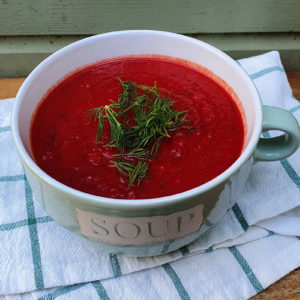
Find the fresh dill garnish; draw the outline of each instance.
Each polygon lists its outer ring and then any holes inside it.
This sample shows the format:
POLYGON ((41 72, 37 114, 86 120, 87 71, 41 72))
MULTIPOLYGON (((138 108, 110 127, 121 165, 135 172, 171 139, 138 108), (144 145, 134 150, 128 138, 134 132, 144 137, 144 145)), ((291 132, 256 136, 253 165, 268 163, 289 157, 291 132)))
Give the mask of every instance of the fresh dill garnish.
POLYGON ((134 184, 135 180, 138 180, 138 185, 139 185, 141 181, 146 175, 149 167, 147 162, 145 161, 139 161, 136 165, 132 163, 125 161, 120 160, 116 161, 110 161, 113 163, 121 174, 129 178, 129 182, 128 186, 130 187, 134 184))
POLYGON ((172 108, 174 102, 169 98, 160 93, 155 82, 153 87, 138 84, 131 81, 123 81, 119 78, 123 91, 118 98, 117 102, 111 100, 111 104, 95 108, 88 110, 88 116, 98 122, 98 126, 96 136, 96 142, 99 143, 105 124, 106 119, 110 127, 110 140, 104 147, 115 147, 121 152, 112 156, 120 158, 116 161, 112 161, 120 173, 129 178, 129 188, 133 185, 136 179, 139 185, 142 179, 146 176, 149 166, 148 160, 156 154, 164 137, 170 138, 169 132, 182 127, 186 120, 187 111, 178 111, 172 108), (136 159, 137 163, 135 164, 126 160, 126 158, 136 159))
POLYGON ((139 148, 135 149, 132 150, 132 151, 125 153, 120 153, 112 155, 114 157, 129 157, 146 158, 150 158, 150 156, 147 149, 139 148))

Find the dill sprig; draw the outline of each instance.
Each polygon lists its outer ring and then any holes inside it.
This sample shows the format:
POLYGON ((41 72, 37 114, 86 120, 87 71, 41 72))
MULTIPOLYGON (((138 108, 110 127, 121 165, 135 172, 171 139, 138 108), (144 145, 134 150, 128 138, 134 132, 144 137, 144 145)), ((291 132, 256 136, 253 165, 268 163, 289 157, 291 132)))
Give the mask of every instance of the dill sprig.
POLYGON ((139 161, 136 165, 132 163, 125 161, 120 160, 116 161, 110 161, 113 163, 121 174, 129 178, 129 182, 128 186, 131 187, 137 179, 138 181, 138 185, 139 185, 141 181, 146 175, 149 167, 147 162, 143 161, 139 161))
POLYGON ((141 181, 146 175, 149 167, 147 160, 157 153, 163 138, 170 138, 170 131, 183 127, 182 125, 186 122, 186 117, 187 111, 178 111, 172 108, 174 103, 170 97, 167 97, 160 93, 155 82, 153 87, 138 84, 131 81, 123 81, 119 78, 123 91, 116 102, 111 99, 111 104, 95 108, 88 110, 89 117, 98 122, 96 137, 97 144, 99 142, 103 132, 106 119, 110 128, 110 140, 104 147, 115 147, 121 152, 112 156, 121 158, 113 162, 120 173, 129 178, 129 188, 133 185, 136 179, 139 185, 141 181), (127 161, 126 158, 133 158, 138 161, 136 164, 127 161))

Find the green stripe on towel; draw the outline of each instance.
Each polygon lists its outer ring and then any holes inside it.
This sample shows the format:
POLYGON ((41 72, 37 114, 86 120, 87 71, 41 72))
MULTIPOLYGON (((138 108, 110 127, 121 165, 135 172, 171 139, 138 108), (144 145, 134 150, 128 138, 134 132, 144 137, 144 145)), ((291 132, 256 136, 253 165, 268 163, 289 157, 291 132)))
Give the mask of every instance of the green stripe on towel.
POLYGON ((0 127, 0 134, 2 132, 6 132, 11 130, 11 127, 10 126, 6 126, 4 127, 0 127))
POLYGON ((289 110, 289 112, 293 113, 300 109, 300 105, 298 105, 289 110))
POLYGON ((40 223, 53 222, 53 219, 51 217, 47 216, 43 217, 40 217, 36 218, 36 223, 40 223))
POLYGON ((25 180, 25 177, 22 173, 22 175, 6 176, 1 176, 0 178, 0 182, 9 182, 16 181, 25 180))
POLYGON ((211 246, 205 250, 205 253, 209 253, 213 252, 213 247, 211 246))
POLYGON ((242 255, 235 246, 227 248, 229 249, 229 250, 233 255, 239 264, 246 275, 251 284, 257 293, 261 292, 263 289, 263 287, 253 272, 251 268, 245 259, 242 255))
POLYGON ((92 282, 92 284, 94 287, 101 300, 108 300, 110 299, 105 289, 101 283, 101 281, 96 281, 98 282, 92 282))
POLYGON ((252 80, 256 79, 265 75, 273 72, 276 71, 284 72, 284 69, 280 67, 276 66, 272 67, 270 67, 262 70, 256 73, 252 74, 249 75, 252 80))
POLYGON ((53 300, 61 295, 66 294, 73 291, 78 289, 88 284, 89 283, 80 283, 82 284, 77 284, 70 286, 65 287, 57 289, 50 293, 46 295, 39 298, 37 299, 40 300, 53 300))
POLYGON ((162 249, 159 254, 163 254, 167 252, 168 252, 171 242, 166 242, 166 243, 162 248, 162 249))
POLYGON ((0 231, 8 231, 16 229, 27 225, 41 223, 51 222, 53 221, 50 217, 46 216, 48 217, 41 217, 34 219, 30 219, 22 220, 17 222, 4 224, 0 225, 0 231))
POLYGON ((17 222, 11 223, 9 223, 0 225, 0 231, 8 231, 28 225, 28 220, 22 220, 17 222))
POLYGON ((204 224, 208 227, 212 226, 213 224, 210 222, 208 218, 207 217, 204 221, 204 224))
POLYGON ((190 252, 187 246, 184 246, 180 248, 179 251, 181 252, 182 256, 186 256, 186 255, 190 254, 190 252))
POLYGON ((190 300, 190 296, 189 296, 180 279, 175 271, 171 266, 171 265, 167 263, 161 266, 163 267, 163 268, 173 283, 179 295, 182 300, 190 300))
POLYGON ((247 231, 249 227, 249 226, 244 216, 237 203, 236 202, 232 208, 232 210, 234 214, 239 222, 244 231, 247 231))
MULTIPOLYGON (((38 234, 37 226, 36 221, 31 224, 29 224, 29 232, 30 236, 32 253, 33 265, 34 273, 34 277, 36 288, 37 289, 43 289, 44 287, 43 276, 41 260, 40 248, 38 234)), ((34 210, 33 197, 31 189, 26 179, 25 178, 24 184, 25 182, 25 191, 26 203, 27 213, 28 219, 34 219, 35 221, 35 214, 34 210)))
POLYGON ((288 175, 291 179, 296 185, 300 190, 300 178, 299 176, 291 165, 287 159, 284 159, 280 161, 283 167, 287 173, 288 175))
POLYGON ((115 277, 120 277, 122 274, 119 261, 117 255, 115 254, 110 253, 109 256, 110 262, 112 269, 114 278, 115 277))

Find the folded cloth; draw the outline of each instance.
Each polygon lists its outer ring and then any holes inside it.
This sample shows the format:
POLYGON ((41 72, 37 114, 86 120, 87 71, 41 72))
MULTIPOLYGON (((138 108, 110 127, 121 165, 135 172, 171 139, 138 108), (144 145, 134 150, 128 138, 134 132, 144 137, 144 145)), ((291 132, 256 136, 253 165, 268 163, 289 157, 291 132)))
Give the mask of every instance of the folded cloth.
MULTIPOLYGON (((169 299, 246 299, 259 292, 300 265, 300 168, 300 154, 299 150, 290 158, 275 162, 261 162, 254 164, 248 181, 239 201, 230 209, 222 220, 214 224, 209 219, 204 223, 208 230, 195 242, 172 253, 154 257, 140 258, 126 257, 103 253, 89 242, 77 236, 63 228, 48 216, 36 200, 24 175, 23 169, 13 146, 10 129, 10 114, 14 99, 0 101, 0 288, 0 299, 169 299)), ((277 106, 289 110, 300 120, 300 105, 293 96, 278 53, 274 51, 266 54, 238 61, 240 65, 250 76, 257 88, 264 104, 277 106)))

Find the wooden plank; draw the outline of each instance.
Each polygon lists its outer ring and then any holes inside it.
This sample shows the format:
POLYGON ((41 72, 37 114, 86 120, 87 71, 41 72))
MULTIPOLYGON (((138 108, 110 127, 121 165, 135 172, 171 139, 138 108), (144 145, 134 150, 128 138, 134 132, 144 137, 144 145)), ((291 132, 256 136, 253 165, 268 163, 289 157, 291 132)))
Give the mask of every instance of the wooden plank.
POLYGON ((24 82, 25 78, 0 78, 0 99, 12 98, 15 97, 22 83, 24 82))
MULTIPOLYGON (((288 75, 287 76, 289 81, 292 88, 294 97, 300 101, 300 73, 298 72, 290 72, 286 74, 288 75)), ((300 288, 300 284, 299 282, 299 286, 300 288)))
MULTIPOLYGON (((213 34, 193 35, 193 37, 204 41, 215 46, 224 51, 235 59, 243 58, 259 54, 273 50, 279 50, 284 66, 287 71, 300 71, 300 33, 280 33, 276 34, 213 34)), ((35 66, 48 56, 59 49, 75 41, 87 36, 48 36, 42 37, 38 36, 30 37, 0 37, 0 77, 18 77, 27 76, 33 70, 35 66)))
MULTIPOLYGON (((272 285, 262 292, 251 298, 249 299, 252 300, 299 300, 300 298, 300 268, 298 268, 298 269, 292 272, 272 285)), ((300 76, 298 76, 299 78, 300 80, 300 76)))
POLYGON ((16 0, 12 1, 0 0, 0 35, 20 35, 93 34, 116 30, 141 28, 146 29, 155 29, 183 33, 214 33, 237 32, 293 32, 300 31, 300 20, 299 16, 300 4, 299 0, 287 0, 283 1, 273 0, 255 0, 247 1, 233 0, 229 1, 217 0, 167 0, 163 1, 157 0, 105 0, 101 1, 95 0, 53 0, 49 1, 31 0, 16 0))
MULTIPOLYGON (((0 99, 10 98, 11 97, 15 97, 22 83, 24 82, 25 78, 0 78, 0 99)), ((288 72, 287 75, 288 79, 293 91, 293 95, 300 101, 300 72, 288 72)))

